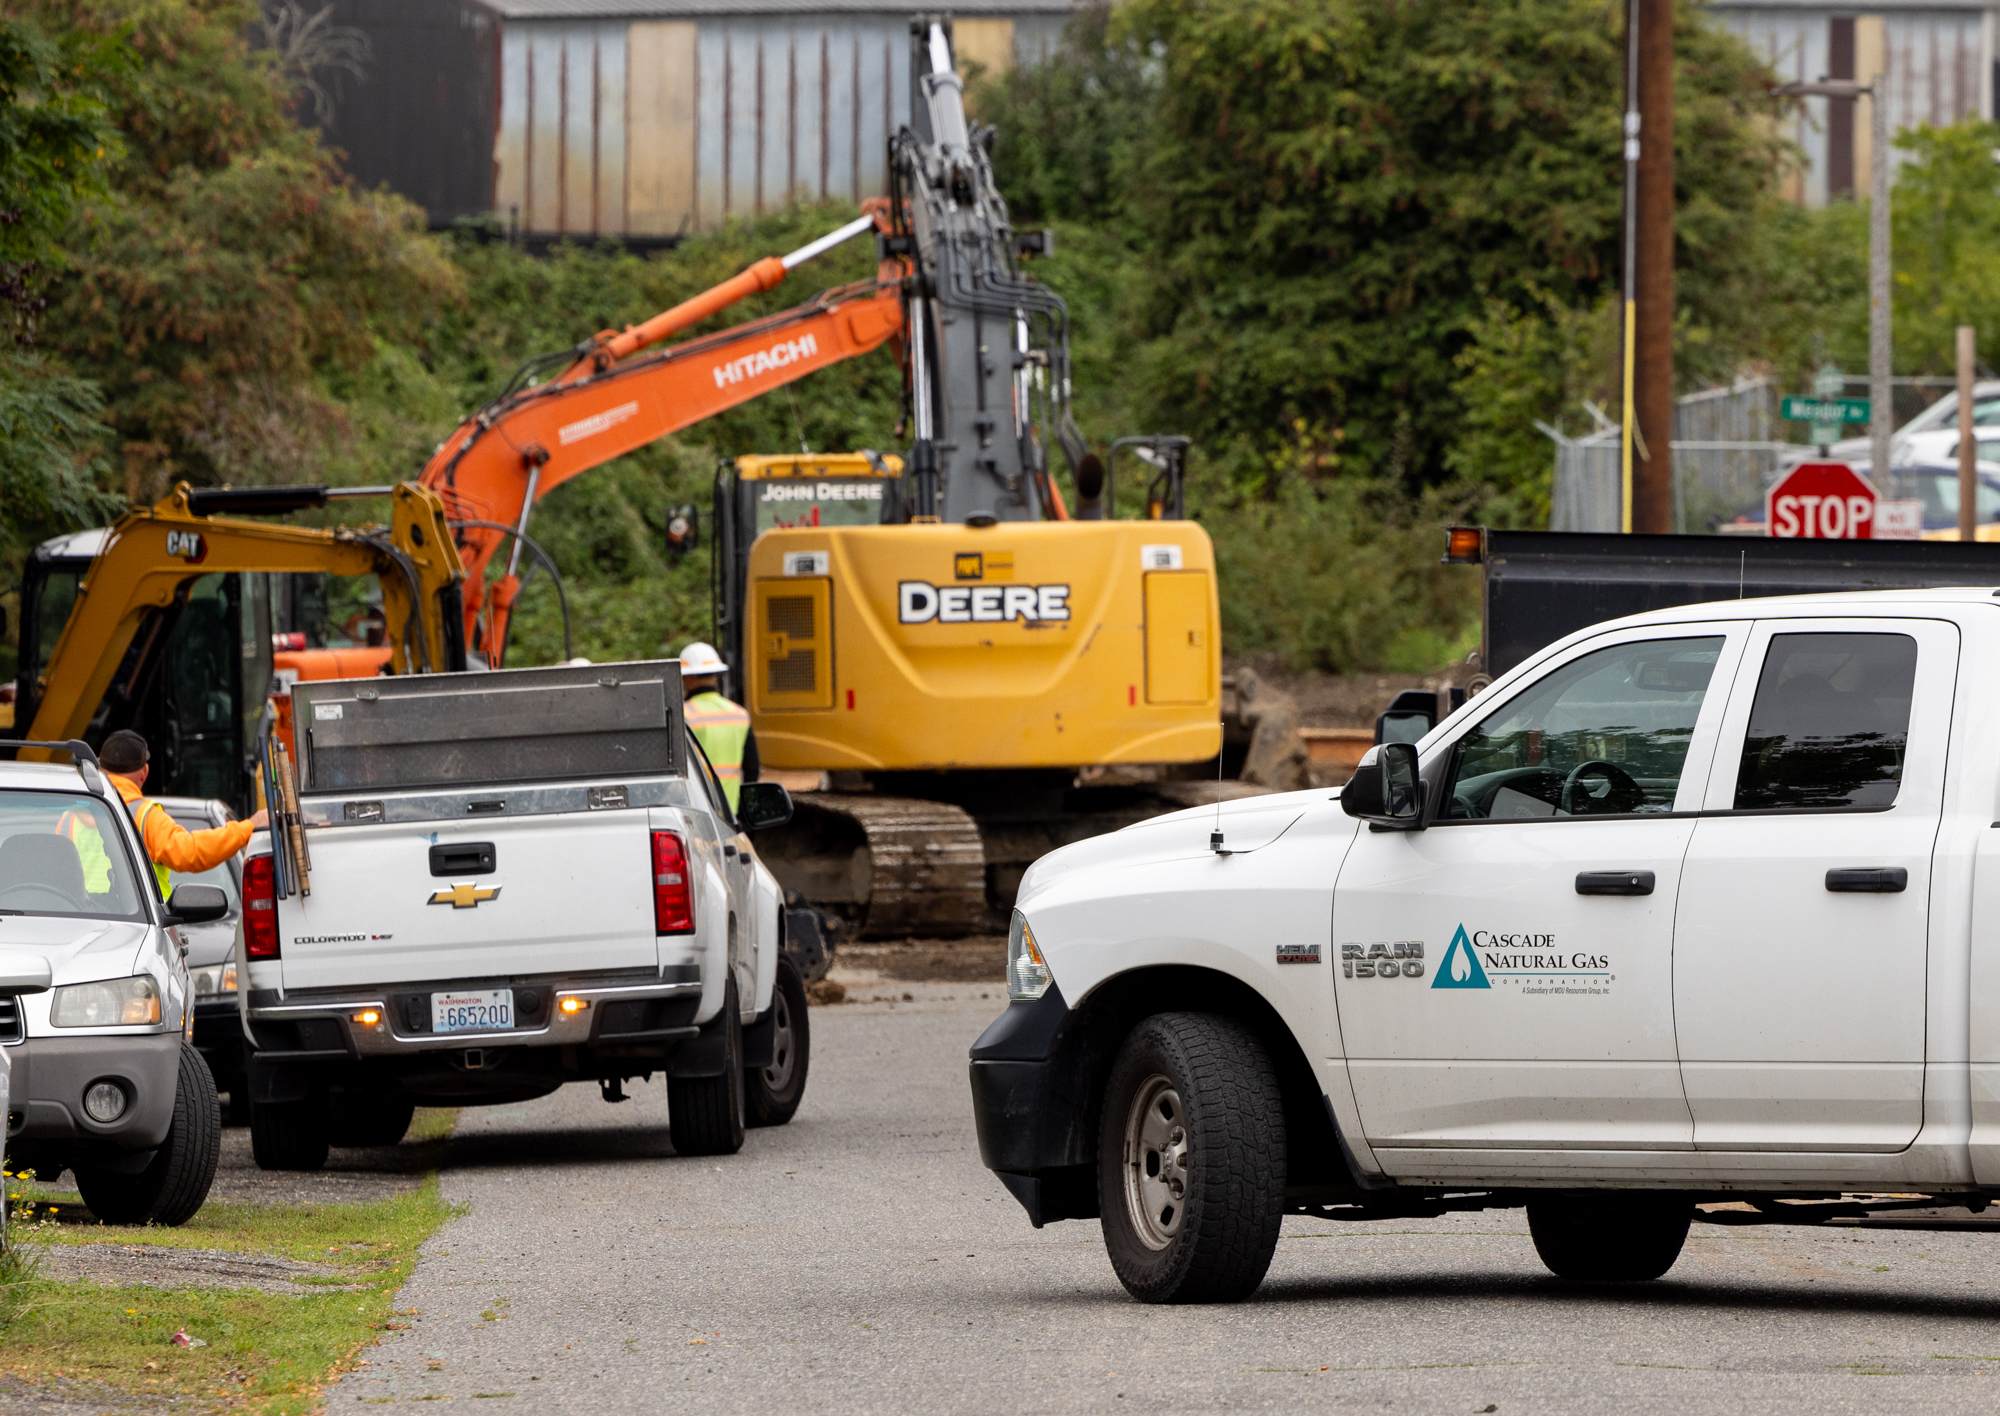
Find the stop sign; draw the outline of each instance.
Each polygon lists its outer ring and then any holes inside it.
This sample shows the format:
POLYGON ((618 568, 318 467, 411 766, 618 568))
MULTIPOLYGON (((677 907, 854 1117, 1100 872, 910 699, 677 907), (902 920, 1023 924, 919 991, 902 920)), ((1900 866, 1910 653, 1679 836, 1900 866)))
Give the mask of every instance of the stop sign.
POLYGON ((1829 539, 1873 539, 1877 494, 1869 482, 1845 463, 1811 462, 1799 465, 1768 489, 1766 497, 1766 533, 1774 537, 1829 539))

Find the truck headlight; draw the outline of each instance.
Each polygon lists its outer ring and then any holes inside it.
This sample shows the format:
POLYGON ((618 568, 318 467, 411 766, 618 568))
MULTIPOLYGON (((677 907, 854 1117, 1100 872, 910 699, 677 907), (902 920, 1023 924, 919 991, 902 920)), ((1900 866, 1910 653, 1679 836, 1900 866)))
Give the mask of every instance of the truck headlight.
POLYGON ((1011 918, 1008 942, 1007 984, 1010 1000, 1034 1000, 1043 996, 1052 983, 1052 975, 1022 913, 1016 909, 1011 918))
POLYGON ((159 1023, 161 1016, 160 996, 154 981, 144 976, 66 986, 53 991, 50 1022, 56 1027, 89 1027, 159 1023))
POLYGON ((238 992, 237 965, 233 960, 226 963, 190 970, 190 975, 196 997, 209 997, 238 992))

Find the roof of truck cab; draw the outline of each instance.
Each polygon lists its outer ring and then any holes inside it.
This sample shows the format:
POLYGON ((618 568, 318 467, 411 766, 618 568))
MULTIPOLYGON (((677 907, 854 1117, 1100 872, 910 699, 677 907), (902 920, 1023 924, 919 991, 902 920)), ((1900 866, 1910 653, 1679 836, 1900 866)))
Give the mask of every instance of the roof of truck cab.
POLYGON ((1778 616, 1819 615, 1849 611, 1861 615, 1886 611, 1905 612, 1924 605, 2000 605, 2000 589, 1989 587, 1931 587, 1893 590, 1847 591, 1805 595, 1766 596, 1701 602, 1663 608, 1587 627, 1577 633, 1587 635, 1611 625, 1641 625, 1649 623, 1675 623, 1693 620, 1766 618, 1778 616))
POLYGON ((1673 606, 1598 622, 1559 637, 1531 653, 1495 679, 1493 687, 1515 684, 1534 674, 1556 654, 1606 633, 1655 626, 1781 618, 1827 617, 1860 618, 1883 616, 1916 618, 1941 613, 1948 615, 1974 605, 2000 606, 2000 588, 1974 586, 1840 592, 1709 601, 1673 606))

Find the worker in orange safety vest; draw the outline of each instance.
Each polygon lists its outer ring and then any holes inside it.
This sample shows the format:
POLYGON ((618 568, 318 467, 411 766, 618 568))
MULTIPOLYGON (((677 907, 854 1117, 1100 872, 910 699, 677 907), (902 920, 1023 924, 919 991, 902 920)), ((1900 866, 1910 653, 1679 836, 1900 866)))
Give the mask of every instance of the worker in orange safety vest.
POLYGON ((758 781, 760 767, 755 739, 747 711, 720 693, 720 683, 728 667, 711 645, 698 641, 686 645, 679 657, 684 692, 686 721, 720 780, 731 811, 737 810, 742 783, 758 781))
POLYGON ((191 832, 179 824, 163 806, 141 794, 149 772, 149 750, 145 740, 137 731, 121 730, 109 734, 98 754, 99 762, 132 814, 151 861, 163 898, 169 893, 168 872, 196 874, 220 864, 246 846, 253 832, 268 825, 268 812, 260 809, 249 819, 230 822, 215 828, 191 832))

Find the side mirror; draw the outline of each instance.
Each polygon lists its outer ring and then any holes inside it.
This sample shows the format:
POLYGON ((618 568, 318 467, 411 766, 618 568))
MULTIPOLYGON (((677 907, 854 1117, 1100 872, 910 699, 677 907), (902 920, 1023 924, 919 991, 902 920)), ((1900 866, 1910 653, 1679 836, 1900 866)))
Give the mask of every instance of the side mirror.
POLYGON ((185 883, 175 887, 167 903, 170 924, 200 924, 222 919, 229 914, 229 897, 221 887, 191 883, 185 883))
POLYGON ((0 996, 9 997, 48 991, 52 981, 50 964, 44 956, 24 950, 6 949, 0 951, 0 996))
POLYGON ((1419 690, 1407 690, 1399 693, 1376 721, 1375 738, 1376 743, 1397 742, 1417 742, 1437 725, 1440 709, 1439 696, 1434 692, 1419 690))
POLYGON ((1341 804, 1346 814, 1381 825, 1405 829, 1422 828, 1423 787, 1418 775, 1418 758, 1415 746, 1406 742, 1387 742, 1370 749, 1341 793, 1341 804))
POLYGON ((736 814, 739 825, 747 832, 782 826, 792 819, 794 808, 788 789, 779 783, 744 783, 740 788, 736 814))

